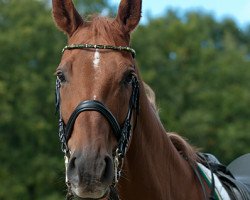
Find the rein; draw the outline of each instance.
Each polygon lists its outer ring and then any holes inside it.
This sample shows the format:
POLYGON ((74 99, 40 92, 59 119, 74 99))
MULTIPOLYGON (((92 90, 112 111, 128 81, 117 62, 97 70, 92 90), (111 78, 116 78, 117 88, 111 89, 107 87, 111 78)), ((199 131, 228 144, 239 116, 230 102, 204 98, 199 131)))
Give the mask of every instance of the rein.
MULTIPOLYGON (((120 177, 124 158, 130 141, 131 135, 131 123, 134 110, 137 116, 139 109, 139 83, 136 76, 133 76, 131 81, 132 89, 132 93, 129 101, 129 105, 126 117, 123 123, 120 125, 115 117, 112 113, 102 102, 95 100, 89 100, 81 101, 75 109, 71 115, 67 123, 65 123, 62 116, 60 104, 61 100, 60 93, 61 81, 57 76, 56 83, 56 109, 59 113, 59 137, 61 144, 61 149, 65 156, 65 164, 67 169, 68 162, 70 158, 70 151, 67 144, 72 134, 75 122, 80 113, 87 111, 97 111, 106 118, 110 125, 117 140, 118 144, 116 149, 113 153, 115 175, 113 183, 111 187, 111 195, 115 196, 119 199, 118 195, 115 191, 115 187, 120 177)), ((119 51, 126 51, 131 53, 134 59, 136 54, 135 50, 129 47, 116 46, 104 45, 80 44, 72 44, 64 47, 62 51, 77 49, 107 49, 119 51)), ((68 187, 68 192, 67 199, 71 198, 72 194, 68 180, 66 174, 66 184, 68 187)), ((134 127, 136 124, 136 119, 135 121, 134 127)))

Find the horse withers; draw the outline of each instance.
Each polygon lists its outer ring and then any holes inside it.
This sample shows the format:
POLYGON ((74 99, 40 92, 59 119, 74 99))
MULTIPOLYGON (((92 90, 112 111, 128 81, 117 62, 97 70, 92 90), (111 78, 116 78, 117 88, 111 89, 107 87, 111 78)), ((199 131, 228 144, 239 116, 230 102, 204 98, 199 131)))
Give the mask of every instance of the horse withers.
MULTIPOLYGON (((199 166, 197 162, 204 163, 194 148, 178 135, 166 133, 160 120, 153 102, 148 97, 146 92, 151 90, 143 84, 135 59, 136 53, 130 46, 130 35, 140 22, 142 0, 121 0, 117 16, 113 19, 99 16, 94 16, 91 21, 87 21, 80 16, 71 0, 53 0, 53 14, 55 23, 68 37, 68 44, 63 50, 63 55, 60 63, 56 70, 56 106, 59 112, 59 134, 62 145, 62 150, 65 154, 66 176, 69 197, 76 196, 82 199, 97 199, 152 200, 178 200, 189 199, 196 200, 213 198, 215 193, 215 186, 207 183, 204 176, 207 168, 203 165, 199 166)), ((214 184, 214 176, 212 172, 212 183, 214 184)))

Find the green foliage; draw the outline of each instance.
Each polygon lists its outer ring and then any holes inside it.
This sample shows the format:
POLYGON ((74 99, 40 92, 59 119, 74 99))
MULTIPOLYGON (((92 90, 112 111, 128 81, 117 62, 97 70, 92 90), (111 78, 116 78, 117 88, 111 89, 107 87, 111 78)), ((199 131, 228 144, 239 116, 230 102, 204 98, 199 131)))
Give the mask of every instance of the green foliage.
MULTIPOLYGON (((0 175, 1 179, 0 196, 0 200, 14 199, 59 200, 63 199, 65 195, 64 172, 64 165, 57 134, 57 120, 55 115, 54 100, 54 95, 55 79, 53 74, 60 60, 61 49, 66 45, 66 37, 56 29, 51 14, 50 1, 30 0, 0 0, 0 28, 1 32, 0 37, 0 97, 1 108, 0 117, 0 143, 1 149, 0 154, 1 162, 0 175)), ((110 12, 105 0, 101 1, 85 1, 81 4, 76 2, 78 6, 86 6, 87 10, 98 12, 105 8, 110 12)))
POLYGON ((0 80, 1 109, 0 116, 0 141, 1 149, 0 153, 1 161, 0 176, 2 180, 0 192, 0 199, 49 199, 58 196, 58 199, 62 199, 64 195, 58 193, 63 187, 63 180, 55 182, 62 177, 63 164, 62 159, 58 156, 60 147, 57 141, 56 121, 54 114, 54 78, 52 75, 59 60, 60 50, 65 41, 63 35, 58 32, 54 26, 49 9, 43 3, 36 1, 24 0, 20 1, 16 0, 0 1, 0 26, 1 32, 0 39, 1 69, 0 80), (52 183, 57 190, 51 190, 52 183))
POLYGON ((211 152, 218 156, 225 164, 242 154, 250 151, 249 147, 250 137, 248 133, 249 129, 250 111, 248 107, 250 100, 250 83, 249 32, 240 31, 234 21, 227 19, 222 22, 218 22, 210 15, 189 12, 184 17, 180 17, 173 11, 169 11, 165 17, 151 20, 149 24, 139 27, 133 38, 135 47, 138 54, 138 61, 141 68, 144 79, 153 87, 157 95, 161 118, 169 131, 175 131, 188 138, 190 142, 204 151, 211 152))
MULTIPOLYGON (((248 107, 250 100, 249 86, 250 74, 249 64, 250 60, 250 27, 245 31, 240 31, 236 24, 229 19, 219 23, 211 16, 205 14, 187 13, 185 17, 179 17, 175 11, 168 11, 164 17, 156 19, 151 19, 149 23, 138 28, 133 37, 133 46, 137 51, 138 55, 137 59, 144 78, 154 89, 157 95, 161 117, 168 130, 179 132, 190 140, 194 144, 199 147, 203 147, 205 151, 213 152, 222 160, 227 162, 241 154, 249 151, 250 111, 248 107)), ((49 1, 29 0, 0 0, 0 72, 0 102, 1 106, 0 117, 0 155, 1 161, 0 174, 1 180, 0 199, 49 200, 63 199, 65 194, 64 177, 64 166, 57 135, 57 122, 54 112, 54 88, 55 82, 53 74, 60 60, 60 52, 66 41, 66 37, 55 28, 51 15, 50 5, 49 1)), ((98 1, 74 1, 78 8, 85 14, 99 12, 112 14, 113 8, 108 5, 106 0, 98 1)))

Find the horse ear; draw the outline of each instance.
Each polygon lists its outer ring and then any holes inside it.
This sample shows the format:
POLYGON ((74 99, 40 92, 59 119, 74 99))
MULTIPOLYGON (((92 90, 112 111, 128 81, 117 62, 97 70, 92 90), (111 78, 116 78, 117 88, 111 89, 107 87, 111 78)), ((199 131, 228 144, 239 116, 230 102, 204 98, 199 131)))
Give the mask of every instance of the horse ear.
POLYGON ((69 36, 71 36, 82 23, 83 25, 83 20, 82 18, 75 8, 73 3, 72 0, 52 0, 52 11, 54 19, 54 20, 59 29, 60 29, 64 32, 69 36))
POLYGON ((116 18, 116 19, 125 29, 129 34, 131 32, 135 29, 139 22, 141 17, 142 4, 142 0, 121 0, 119 7, 118 14, 116 18))

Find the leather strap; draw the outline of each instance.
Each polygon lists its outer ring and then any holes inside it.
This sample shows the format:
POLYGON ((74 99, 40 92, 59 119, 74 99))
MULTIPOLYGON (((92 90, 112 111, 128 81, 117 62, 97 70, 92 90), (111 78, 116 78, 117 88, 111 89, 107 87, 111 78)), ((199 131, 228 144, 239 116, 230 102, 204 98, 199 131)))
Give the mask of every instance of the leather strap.
POLYGON ((81 102, 80 103, 76 108, 70 117, 68 122, 65 128, 66 140, 67 142, 71 136, 74 125, 75 122, 80 113, 87 111, 96 111, 100 113, 107 119, 111 126, 114 132, 114 134, 118 141, 120 140, 121 136, 120 126, 116 119, 107 107, 104 106, 101 102, 94 100, 89 100, 81 102))
POLYGON ((68 45, 63 48, 62 53, 66 50, 79 49, 108 49, 118 51, 126 51, 131 53, 133 58, 135 58, 136 54, 136 51, 130 47, 124 46, 120 46, 104 45, 88 44, 70 44, 72 45, 68 45))

